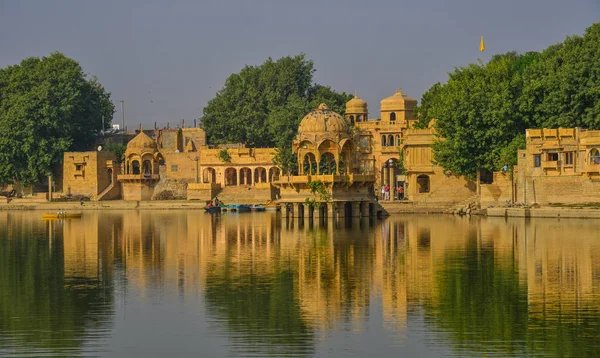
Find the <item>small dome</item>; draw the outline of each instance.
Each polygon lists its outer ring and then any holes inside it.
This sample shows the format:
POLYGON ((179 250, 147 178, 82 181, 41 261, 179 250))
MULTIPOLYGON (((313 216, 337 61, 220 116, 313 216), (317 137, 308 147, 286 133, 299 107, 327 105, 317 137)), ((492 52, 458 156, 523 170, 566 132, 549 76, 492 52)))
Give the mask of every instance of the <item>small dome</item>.
POLYGON ((347 133, 349 129, 348 125, 343 117, 339 114, 329 109, 326 104, 320 104, 317 109, 313 110, 304 117, 300 123, 298 131, 299 134, 312 134, 335 133, 347 133))
POLYGON ((157 150, 157 145, 155 141, 147 135, 142 131, 138 135, 128 142, 127 147, 127 151, 144 152, 149 151, 153 151, 157 150))
POLYGON ((401 90, 402 89, 398 89, 395 94, 382 100, 381 103, 381 111, 388 111, 409 110, 413 110, 417 102, 416 100, 403 94, 401 90))
POLYGON ((346 113, 349 114, 353 114, 357 113, 361 114, 363 113, 367 113, 367 102, 355 95, 351 100, 346 103, 346 113))

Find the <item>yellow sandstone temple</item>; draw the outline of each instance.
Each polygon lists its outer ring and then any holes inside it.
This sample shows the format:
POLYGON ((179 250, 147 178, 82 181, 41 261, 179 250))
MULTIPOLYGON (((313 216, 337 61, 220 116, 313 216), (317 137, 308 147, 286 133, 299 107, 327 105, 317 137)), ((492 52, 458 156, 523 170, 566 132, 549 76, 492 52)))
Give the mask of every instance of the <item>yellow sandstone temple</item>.
POLYGON ((298 160, 298 173, 285 173, 274 164, 275 148, 247 148, 239 144, 212 146, 207 143, 206 134, 202 128, 188 128, 141 130, 129 143, 122 159, 106 151, 64 153, 62 190, 64 195, 82 195, 94 200, 147 200, 175 198, 207 201, 217 196, 225 202, 258 203, 274 200, 285 203, 289 214, 296 216, 359 216, 372 215, 379 209, 376 199, 421 205, 450 206, 474 200, 485 206, 519 202, 523 203, 600 202, 600 131, 588 131, 581 129, 527 129, 527 148, 519 153, 519 161, 512 176, 507 170, 494 173, 483 180, 472 180, 445 170, 434 163, 432 145, 436 139, 434 120, 427 129, 414 129, 416 100, 398 90, 392 95, 380 101, 380 118, 370 118, 367 102, 356 96, 347 103, 344 116, 332 111, 324 104, 307 114, 300 123, 296 138, 290 144, 298 160), (310 184, 320 180, 329 199, 319 198, 310 184), (308 199, 321 203, 315 207, 304 207, 308 199))

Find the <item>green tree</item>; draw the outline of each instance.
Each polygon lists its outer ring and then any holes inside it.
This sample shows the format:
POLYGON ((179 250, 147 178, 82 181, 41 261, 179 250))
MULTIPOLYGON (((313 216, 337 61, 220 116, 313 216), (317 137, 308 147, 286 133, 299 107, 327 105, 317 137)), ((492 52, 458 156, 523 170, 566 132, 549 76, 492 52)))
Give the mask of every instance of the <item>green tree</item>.
POLYGON ((121 143, 109 141, 107 141, 104 146, 105 151, 114 153, 116 157, 120 164, 123 160, 123 157, 126 150, 126 145, 121 143))
POLYGON ((441 86, 437 84, 424 94, 420 110, 420 126, 426 126, 430 119, 436 118, 436 129, 442 139, 434 143, 434 158, 437 163, 458 174, 474 177, 479 169, 495 171, 500 153, 518 134, 523 133, 530 124, 528 119, 519 111, 517 101, 521 94, 523 78, 522 73, 532 62, 533 54, 519 54, 510 52, 505 54, 494 56, 488 64, 479 63, 455 69, 449 76, 448 82, 441 86))
POLYGON ((238 73, 230 75, 227 79, 224 86, 208 104, 204 109, 203 126, 211 143, 243 143, 249 146, 262 147, 277 147, 276 164, 289 169, 295 168, 294 158, 290 149, 291 141, 297 133, 299 123, 305 114, 314 109, 321 103, 325 103, 332 109, 343 114, 345 104, 352 96, 345 93, 337 93, 329 87, 313 83, 314 65, 303 53, 293 57, 287 56, 275 61, 269 57, 261 66, 246 66, 238 73))
POLYGON ((53 166, 60 162, 64 151, 86 149, 101 130, 103 116, 106 128, 109 128, 114 110, 109 95, 98 82, 96 78, 87 79, 81 67, 75 60, 68 58, 61 53, 55 52, 44 58, 27 58, 18 65, 0 69, 0 183, 6 183, 16 179, 26 184, 34 183, 47 174, 53 166))
POLYGON ((538 59, 529 66, 524 74, 524 83, 523 94, 519 101, 521 111, 532 119, 532 123, 537 127, 553 128, 562 127, 575 127, 579 126, 591 129, 600 129, 600 22, 589 27, 585 32, 584 36, 570 36, 562 43, 551 46, 542 52, 538 59))

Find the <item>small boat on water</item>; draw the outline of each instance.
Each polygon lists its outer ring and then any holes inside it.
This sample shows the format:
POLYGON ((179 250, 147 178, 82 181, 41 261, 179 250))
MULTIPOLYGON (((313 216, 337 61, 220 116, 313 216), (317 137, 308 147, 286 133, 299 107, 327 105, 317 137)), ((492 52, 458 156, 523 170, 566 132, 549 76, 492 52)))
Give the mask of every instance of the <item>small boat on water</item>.
POLYGON ((266 206, 261 204, 256 204, 258 205, 251 205, 250 207, 251 211, 259 212, 263 212, 266 211, 266 206))
POLYGON ((221 206, 214 206, 210 207, 206 206, 208 207, 204 207, 205 211, 209 213, 220 213, 221 211, 221 206))
POLYGON ((238 205, 237 206, 237 211, 240 212, 249 212, 251 211, 251 207, 248 205, 244 205, 240 204, 238 205))
POLYGON ((80 213, 79 213, 78 213, 56 212, 58 213, 45 213, 42 215, 42 219, 48 220, 57 219, 76 219, 81 218, 82 214, 80 213))

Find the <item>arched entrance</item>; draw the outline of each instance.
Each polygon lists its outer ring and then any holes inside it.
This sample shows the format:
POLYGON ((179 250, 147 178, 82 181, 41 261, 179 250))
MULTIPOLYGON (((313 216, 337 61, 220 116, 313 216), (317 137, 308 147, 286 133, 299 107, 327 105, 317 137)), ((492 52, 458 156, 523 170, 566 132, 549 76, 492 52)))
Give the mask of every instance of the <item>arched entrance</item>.
POLYGON ((275 180, 279 180, 279 168, 275 167, 271 167, 269 170, 269 181, 271 182, 275 180))
POLYGON ((429 176, 425 175, 419 175, 417 178, 417 188, 419 193, 429 193, 430 191, 430 180, 429 176))
POLYGON ((267 174, 266 169, 262 167, 259 167, 255 169, 254 178, 254 182, 257 183, 266 183, 267 181, 267 174))
POLYGON ((252 185, 252 172, 250 168, 245 167, 240 169, 240 176, 239 185, 252 185))
POLYGON ((225 185, 228 186, 236 186, 237 184, 237 172, 235 168, 227 168, 225 171, 225 185))
POLYGON ((140 164, 138 160, 134 160, 133 162, 132 160, 131 166, 132 174, 135 175, 140 175, 141 171, 140 170, 140 164))
POLYGON ((208 167, 210 168, 205 168, 203 171, 203 180, 202 178, 203 183, 216 183, 216 172, 214 168, 208 167))
POLYGON ((305 175, 312 175, 317 174, 317 164, 315 155, 312 153, 308 153, 304 156, 303 165, 303 172, 301 172, 305 175))

